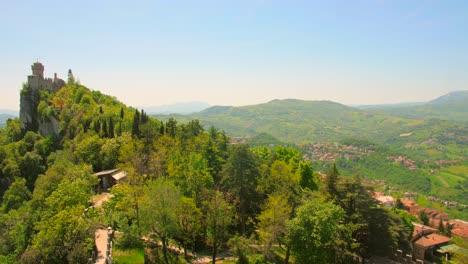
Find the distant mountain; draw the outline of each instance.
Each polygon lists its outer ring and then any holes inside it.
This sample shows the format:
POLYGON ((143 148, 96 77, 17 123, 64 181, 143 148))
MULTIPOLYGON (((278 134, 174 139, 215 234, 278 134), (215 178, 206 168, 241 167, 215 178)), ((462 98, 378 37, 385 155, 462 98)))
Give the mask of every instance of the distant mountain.
POLYGON ((16 117, 20 116, 19 115, 19 111, 8 109, 0 109, 0 114, 6 114, 16 117))
MULTIPOLYGON (((181 122, 185 122, 194 119, 200 120, 204 125, 217 127, 225 130, 229 135, 236 136, 256 135, 260 133, 268 133, 282 142, 303 143, 321 141, 333 141, 345 138, 352 138, 372 140, 382 143, 392 138, 399 138, 400 134, 411 132, 416 125, 424 123, 417 120, 413 120, 373 113, 329 101, 306 101, 291 99, 276 100, 263 104, 237 107, 223 106, 214 106, 195 114, 187 115, 171 115, 181 122)), ((157 117, 164 120, 169 116, 158 115, 157 117)))
POLYGON ((368 105, 359 105, 353 106, 355 105, 349 105, 352 107, 365 110, 365 109, 382 108, 395 108, 408 107, 422 105, 427 103, 425 102, 407 102, 409 103, 404 103, 386 104, 368 105))
POLYGON ((201 111, 209 107, 210 107, 210 105, 206 103, 202 102, 188 102, 184 103, 180 103, 165 105, 158 106, 140 107, 143 109, 149 114, 188 114, 201 111))
POLYGON ((467 102, 468 100, 468 90, 464 91, 457 91, 451 92, 445 95, 439 97, 429 102, 429 104, 441 104, 452 103, 467 102))
POLYGON ((419 105, 402 106, 398 107, 377 106, 366 108, 366 111, 382 114, 384 114, 406 118, 421 119, 435 119, 448 120, 468 123, 468 91, 456 91, 444 95, 426 103, 419 105))
POLYGON ((5 114, 1 113, 0 116, 0 128, 1 128, 5 125, 7 120, 10 118, 15 118, 16 116, 8 114, 5 114))

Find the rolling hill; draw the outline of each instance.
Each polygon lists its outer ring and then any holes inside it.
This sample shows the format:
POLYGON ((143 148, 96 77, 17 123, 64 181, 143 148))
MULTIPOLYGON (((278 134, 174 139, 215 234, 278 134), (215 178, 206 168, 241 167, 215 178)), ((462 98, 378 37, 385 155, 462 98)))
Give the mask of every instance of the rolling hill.
MULTIPOLYGON (((283 142, 298 143, 305 143, 327 141, 337 141, 347 138, 363 139, 382 144, 405 144, 413 141, 422 142, 432 137, 441 138, 444 133, 454 133, 454 139, 467 134, 467 128, 466 124, 434 119, 426 120, 405 118, 370 112, 328 101, 306 101, 291 99, 275 100, 262 104, 238 107, 222 106, 215 106, 191 115, 173 115, 179 122, 183 122, 194 119, 198 119, 205 125, 211 125, 223 129, 231 136, 238 136, 255 135, 261 133, 268 133, 283 142)), ((161 119, 166 119, 170 116, 157 115, 161 119)))
POLYGON ((455 91, 457 92, 452 92, 425 103, 421 104, 397 107, 378 106, 367 107, 366 110, 375 113, 384 114, 406 118, 425 119, 429 119, 433 118, 438 119, 462 122, 468 122, 468 91, 455 91))
MULTIPOLYGON (((360 156, 353 160, 344 157, 345 152, 336 160, 343 171, 349 175, 359 172, 365 177, 384 180, 408 190, 416 190, 448 199, 453 199, 467 203, 465 196, 468 179, 461 171, 468 171, 468 127, 467 123, 436 119, 412 119, 372 112, 343 105, 328 101, 305 101, 288 99, 284 100, 276 100, 263 104, 239 107, 225 106, 215 106, 195 114, 189 115, 156 116, 163 121, 173 116, 178 122, 187 122, 193 119, 197 119, 206 126, 213 126, 225 130, 228 135, 235 137, 254 137, 261 134, 261 139, 253 142, 265 142, 265 145, 281 142, 303 145, 320 142, 342 142, 352 138, 354 142, 367 141, 378 146, 374 154, 367 156, 360 156), (398 162, 387 161, 390 156, 413 160, 417 168, 413 171, 398 162), (435 170, 440 171, 440 174, 431 174, 435 170), (448 188, 443 181, 450 182, 448 188)), ((317 169, 328 168, 329 164, 313 164, 317 169)), ((439 105, 446 105, 445 101, 439 105)))

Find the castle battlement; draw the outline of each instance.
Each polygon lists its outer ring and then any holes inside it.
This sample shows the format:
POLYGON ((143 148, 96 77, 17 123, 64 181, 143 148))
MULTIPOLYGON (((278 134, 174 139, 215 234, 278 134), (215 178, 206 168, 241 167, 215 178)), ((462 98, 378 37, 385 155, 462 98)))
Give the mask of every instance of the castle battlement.
POLYGON ((55 78, 44 78, 44 68, 43 64, 39 62, 36 62, 31 65, 32 75, 28 75, 28 84, 30 88, 34 90, 41 89, 50 91, 55 93, 56 92, 65 85, 65 81, 59 78, 57 78, 57 74, 55 72, 54 77, 55 78))

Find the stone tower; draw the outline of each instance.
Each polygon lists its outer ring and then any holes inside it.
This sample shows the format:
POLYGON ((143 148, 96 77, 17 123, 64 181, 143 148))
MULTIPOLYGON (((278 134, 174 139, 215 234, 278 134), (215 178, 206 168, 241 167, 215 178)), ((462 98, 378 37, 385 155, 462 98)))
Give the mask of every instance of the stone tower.
POLYGON ((44 78, 43 72, 44 74, 44 68, 43 64, 39 62, 35 62, 32 66, 31 64, 32 74, 33 75, 41 77, 39 78, 44 78))

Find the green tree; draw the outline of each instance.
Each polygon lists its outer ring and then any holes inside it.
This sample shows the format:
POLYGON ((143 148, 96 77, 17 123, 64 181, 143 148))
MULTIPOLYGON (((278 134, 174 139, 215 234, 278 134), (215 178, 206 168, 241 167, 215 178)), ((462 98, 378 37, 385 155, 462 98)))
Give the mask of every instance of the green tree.
POLYGON ((215 264, 218 249, 224 244, 226 243, 229 237, 229 229, 232 223, 233 213, 232 208, 226 201, 221 192, 215 191, 210 198, 205 201, 204 206, 204 210, 205 220, 207 235, 209 241, 212 247, 212 263, 215 264))
POLYGON ((68 74, 68 84, 74 84, 76 83, 75 78, 73 74, 71 69, 69 69, 68 74))
POLYGON ((172 182, 161 179, 150 181, 144 191, 145 197, 141 206, 141 227, 148 236, 161 240, 163 255, 165 263, 169 263, 168 254, 168 247, 169 239, 177 235, 178 220, 176 214, 179 207, 180 196, 180 192, 176 186, 172 182))
POLYGON ((339 173, 336 167, 336 164, 334 163, 327 173, 324 183, 324 190, 326 194, 331 198, 329 199, 334 199, 338 194, 337 185, 339 173))
POLYGON ((230 150, 226 163, 223 168, 221 184, 226 192, 232 193, 236 204, 236 210, 240 223, 240 228, 241 234, 245 235, 247 222, 250 216, 252 219, 258 211, 259 207, 258 203, 259 195, 256 189, 258 178, 260 174, 258 168, 258 163, 254 155, 250 151, 247 145, 234 145, 230 150))
POLYGON ((109 118, 109 122, 108 135, 110 138, 114 138, 115 137, 114 130, 115 130, 113 118, 109 118))
POLYGON ((299 162, 298 172, 297 172, 300 176, 300 184, 302 188, 307 188, 312 191, 318 190, 318 186, 315 180, 313 174, 312 165, 310 162, 304 161, 299 162))
POLYGON ((177 128, 177 121, 173 118, 171 117, 166 123, 166 134, 173 138, 176 136, 177 128))
POLYGON ((273 243, 277 242, 283 237, 286 232, 286 221, 290 218, 291 212, 291 208, 287 202, 288 200, 285 195, 277 194, 272 194, 268 199, 265 208, 262 212, 258 217, 258 231, 260 239, 263 243, 263 253, 265 258, 268 259, 270 256, 270 249, 273 243))
MULTIPOLYGON (((94 243, 94 231, 92 228, 92 223, 83 214, 85 207, 81 206, 75 206, 59 212, 55 215, 46 219, 38 224, 37 229, 40 230, 33 240, 32 247, 28 251, 38 251, 39 253, 36 257, 36 263, 86 263, 92 251, 94 243)), ((29 254, 25 251, 25 255, 29 254)))
POLYGON ((32 196, 30 191, 26 186, 26 180, 23 178, 16 178, 15 180, 9 188, 4 194, 1 208, 3 212, 7 213, 11 210, 20 208, 24 203, 31 199, 32 196))
POLYGON ((102 168, 102 158, 100 154, 100 150, 105 139, 101 139, 98 135, 96 135, 86 137, 76 145, 76 149, 74 153, 78 160, 92 165, 94 171, 100 171, 102 168))
POLYGON ((420 211, 419 214, 419 218, 423 223, 425 225, 429 225, 429 218, 426 212, 424 211, 420 211))
POLYGON ((185 197, 181 197, 179 207, 177 213, 177 220, 178 228, 179 232, 177 237, 184 249, 184 256, 188 261, 187 250, 190 246, 193 251, 197 237, 202 236, 202 223, 201 225, 202 217, 202 213, 200 209, 196 205, 193 199, 185 197))
POLYGON ((307 201, 297 209, 297 215, 287 223, 288 231, 288 236, 291 246, 292 253, 295 257, 296 263, 336 263, 340 259, 338 250, 340 240, 342 240, 342 231, 345 227, 341 224, 344 219, 344 211, 338 206, 330 202, 325 202, 315 199, 307 201))
POLYGON ((400 198, 397 198, 395 206, 397 209, 405 210, 406 209, 400 198))
POLYGON ((140 132, 139 128, 140 124, 140 114, 138 110, 136 108, 135 112, 132 125, 132 136, 138 138, 140 136, 140 132))
POLYGON ((439 233, 445 235, 446 233, 445 226, 442 220, 440 220, 439 223, 438 227, 439 233))

